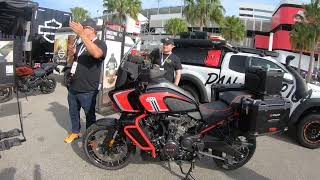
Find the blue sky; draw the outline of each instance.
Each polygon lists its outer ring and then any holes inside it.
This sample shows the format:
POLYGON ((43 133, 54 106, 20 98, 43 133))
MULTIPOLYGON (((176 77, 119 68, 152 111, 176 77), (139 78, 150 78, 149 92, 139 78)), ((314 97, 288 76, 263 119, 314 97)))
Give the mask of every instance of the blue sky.
MULTIPOLYGON (((34 1, 39 3, 41 7, 51 8, 54 9, 66 11, 70 11, 68 10, 73 7, 78 6, 86 8, 90 12, 91 16, 97 16, 98 14, 102 14, 103 8, 102 9, 102 4, 103 0, 34 0, 34 1)), ((222 0, 223 6, 225 7, 227 16, 228 15, 237 15, 238 13, 239 3, 241 2, 252 3, 263 3, 276 5, 281 1, 279 0, 222 0)), ((183 0, 160 0, 160 7, 172 6, 181 5, 183 2, 183 0)), ((147 8, 158 7, 158 0, 142 0, 143 5, 143 8, 147 8)))

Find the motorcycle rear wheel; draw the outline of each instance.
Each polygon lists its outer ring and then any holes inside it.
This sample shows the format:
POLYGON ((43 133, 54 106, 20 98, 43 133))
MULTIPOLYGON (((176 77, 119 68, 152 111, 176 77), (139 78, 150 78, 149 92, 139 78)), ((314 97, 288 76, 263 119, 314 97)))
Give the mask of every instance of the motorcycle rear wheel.
POLYGON ((84 151, 89 161, 95 166, 103 169, 110 170, 115 170, 123 168, 129 164, 130 160, 130 151, 125 139, 118 133, 112 146, 108 148, 108 144, 109 144, 115 131, 115 127, 98 126, 100 125, 92 124, 86 131, 83 137, 83 145, 84 151))
MULTIPOLYGON (((213 155, 221 157, 226 158, 233 162, 231 163, 227 160, 225 160, 213 159, 217 166, 222 169, 227 170, 234 170, 239 168, 243 166, 252 158, 256 148, 256 138, 250 138, 241 136, 241 137, 246 139, 245 142, 251 145, 239 147, 235 147, 237 150, 244 154, 244 157, 240 158, 233 157, 223 152, 218 151, 214 150, 212 152, 213 155)), ((243 141, 238 137, 237 140, 243 141)))
POLYGON ((57 84, 56 79, 52 77, 47 77, 44 81, 40 86, 40 89, 43 94, 49 94, 54 92, 57 84))
POLYGON ((0 103, 3 103, 11 100, 12 98, 13 100, 13 91, 11 87, 6 87, 8 88, 1 88, 0 91, 0 103))

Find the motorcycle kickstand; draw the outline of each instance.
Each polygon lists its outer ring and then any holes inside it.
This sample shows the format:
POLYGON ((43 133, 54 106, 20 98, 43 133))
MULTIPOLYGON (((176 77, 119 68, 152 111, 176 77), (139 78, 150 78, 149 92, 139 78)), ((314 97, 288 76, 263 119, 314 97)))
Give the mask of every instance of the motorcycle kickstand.
POLYGON ((189 169, 187 173, 184 172, 182 168, 182 164, 179 165, 181 173, 185 175, 184 180, 195 180, 195 179, 191 174, 195 167, 195 160, 194 158, 191 162, 190 168, 189 169))
POLYGON ((28 96, 26 92, 25 95, 26 101, 28 101, 28 96))
POLYGON ((172 169, 171 166, 170 161, 167 161, 168 165, 168 166, 170 173, 172 173, 172 169))

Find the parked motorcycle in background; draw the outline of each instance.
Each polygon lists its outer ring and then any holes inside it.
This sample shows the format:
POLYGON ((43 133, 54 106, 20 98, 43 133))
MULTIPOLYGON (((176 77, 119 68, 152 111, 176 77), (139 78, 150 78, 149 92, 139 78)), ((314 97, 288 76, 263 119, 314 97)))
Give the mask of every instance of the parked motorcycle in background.
MULTIPOLYGON (((54 92, 56 87, 56 79, 50 75, 56 70, 59 74, 60 72, 59 67, 58 69, 58 64, 54 63, 43 63, 40 68, 34 69, 31 67, 25 64, 19 65, 18 63, 16 66, 16 85, 19 91, 23 93, 28 93, 32 92, 39 91, 44 94, 49 94, 54 92)), ((15 92, 13 87, 2 87, 4 88, 0 88, 0 103, 3 103, 9 101, 13 98, 13 92, 15 92)))
POLYGON ((48 94, 54 92, 56 87, 56 79, 50 75, 54 73, 52 72, 55 70, 60 73, 60 70, 56 67, 59 66, 55 63, 43 63, 40 68, 34 69, 30 67, 25 65, 19 66, 16 67, 16 80, 18 89, 20 92, 27 93, 34 91, 39 91, 44 94, 48 94))

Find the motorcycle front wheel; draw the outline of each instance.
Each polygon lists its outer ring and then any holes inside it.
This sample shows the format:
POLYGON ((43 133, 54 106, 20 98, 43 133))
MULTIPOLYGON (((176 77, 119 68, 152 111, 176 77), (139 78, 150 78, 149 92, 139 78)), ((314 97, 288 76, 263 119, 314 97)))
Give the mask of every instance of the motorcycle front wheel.
POLYGON ((54 92, 57 84, 56 79, 52 77, 49 77, 45 78, 40 86, 40 89, 43 94, 49 94, 54 92))
POLYGON ((3 103, 11 100, 12 98, 13 100, 13 91, 11 87, 6 87, 8 88, 0 88, 0 103, 3 103))
POLYGON ((115 133, 115 128, 113 127, 100 126, 93 123, 86 131, 83 137, 83 145, 84 151, 88 159, 91 163, 97 167, 108 170, 115 170, 123 168, 129 164, 130 156, 129 148, 126 142, 125 138, 121 137, 121 136, 118 132, 116 136, 113 141, 113 136, 115 133))
POLYGON ((213 159, 217 166, 222 169, 227 170, 234 170, 239 168, 243 166, 252 158, 256 148, 256 138, 254 137, 250 137, 238 136, 231 145, 234 149, 244 154, 240 157, 234 157, 224 152, 213 150, 212 153, 213 155, 221 157, 225 159, 226 160, 213 159))

